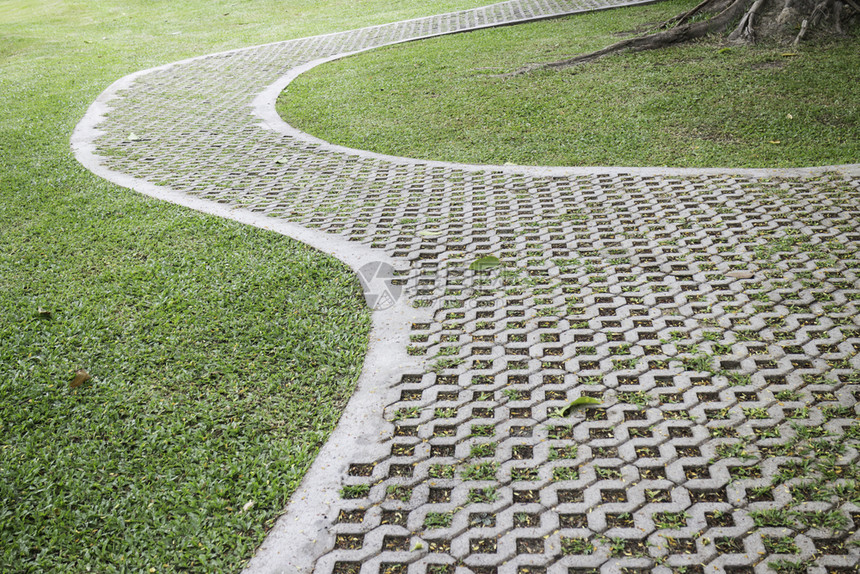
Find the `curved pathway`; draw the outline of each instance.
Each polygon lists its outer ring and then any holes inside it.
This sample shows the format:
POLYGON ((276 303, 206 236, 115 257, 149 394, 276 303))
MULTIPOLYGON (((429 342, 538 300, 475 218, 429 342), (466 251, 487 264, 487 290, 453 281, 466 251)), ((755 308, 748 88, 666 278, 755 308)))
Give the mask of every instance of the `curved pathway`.
POLYGON ((249 571, 332 574, 584 574, 590 572, 751 574, 781 560, 808 566, 812 574, 856 573, 860 522, 860 406, 860 170, 857 165, 805 170, 695 170, 470 166, 396 158, 333 146, 286 126, 274 113, 274 98, 292 77, 321 62, 385 44, 623 4, 604 0, 523 1, 212 55, 137 73, 114 84, 94 103, 72 138, 79 161, 107 179, 162 199, 285 233, 339 257, 358 272, 375 313, 371 345, 356 395, 284 515, 249 567, 249 571), (486 254, 500 257, 503 266, 476 272, 469 264, 486 254), (562 408, 577 397, 599 398, 599 406, 562 413, 562 408))

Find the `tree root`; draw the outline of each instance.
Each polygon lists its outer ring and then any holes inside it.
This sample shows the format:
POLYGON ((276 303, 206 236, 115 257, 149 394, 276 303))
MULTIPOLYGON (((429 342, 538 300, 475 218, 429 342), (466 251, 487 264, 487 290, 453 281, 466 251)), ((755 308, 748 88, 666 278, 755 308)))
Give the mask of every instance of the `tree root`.
POLYGON ((842 6, 843 6, 841 2, 835 2, 833 9, 833 22, 835 31, 838 35, 842 35, 843 33, 841 26, 842 6))
POLYGON ((794 39, 794 45, 800 43, 811 28, 815 28, 823 18, 832 17, 832 27, 837 34, 843 34, 842 22, 845 6, 850 7, 848 18, 850 22, 860 11, 860 0, 816 0, 813 8, 809 10, 812 3, 808 0, 785 0, 782 10, 762 11, 768 0, 703 0, 693 8, 659 24, 660 31, 629 38, 592 52, 553 62, 531 64, 509 73, 496 76, 502 78, 521 75, 542 69, 562 69, 590 62, 611 54, 627 51, 637 52, 657 49, 697 39, 711 34, 724 33, 728 27, 737 23, 728 37, 728 41, 743 42, 756 42, 756 20, 760 18, 759 30, 763 35, 772 34, 775 29, 780 28, 784 31, 797 23, 804 9, 809 12, 802 22, 800 30, 794 39), (703 14, 714 14, 709 18, 693 22, 690 19, 703 14))
POLYGON ((822 18, 826 16, 830 11, 834 3, 834 0, 822 0, 814 8, 810 17, 811 21, 811 25, 814 27, 818 25, 822 18))
POLYGON ((801 28, 794 40, 793 45, 797 45, 804 39, 810 28, 817 27, 822 20, 828 16, 832 16, 832 25, 834 32, 838 35, 843 35, 843 31, 841 23, 843 12, 843 3, 849 6, 860 15, 860 8, 854 0, 820 0, 815 6, 808 17, 802 21, 801 28))
POLYGON ((721 12, 707 20, 683 24, 667 30, 655 33, 623 40, 599 50, 567 59, 554 62, 535 64, 527 66, 500 77, 507 77, 519 75, 542 69, 561 69, 596 60, 610 54, 626 51, 644 51, 656 49, 703 37, 709 34, 725 31, 726 27, 745 12, 751 0, 733 0, 721 12))
POLYGON ((754 23, 754 17, 766 0, 756 0, 743 17, 736 28, 728 37, 729 41, 746 41, 755 42, 754 23))
POLYGON ((806 34, 808 29, 808 19, 804 19, 802 22, 800 31, 799 32, 792 45, 797 45, 802 41, 806 34))
POLYGON ((701 13, 711 12, 716 13, 722 12, 731 2, 731 0, 704 0, 689 11, 680 14, 672 18, 661 23, 659 28, 665 30, 684 24, 693 17, 701 13))

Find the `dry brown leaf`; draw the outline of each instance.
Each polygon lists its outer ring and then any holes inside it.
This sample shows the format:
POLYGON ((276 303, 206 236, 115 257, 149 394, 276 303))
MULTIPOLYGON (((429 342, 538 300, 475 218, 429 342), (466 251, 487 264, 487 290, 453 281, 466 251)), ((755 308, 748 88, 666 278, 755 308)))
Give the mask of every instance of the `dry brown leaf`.
POLYGON ((70 384, 70 388, 75 388, 79 387, 92 378, 88 372, 83 369, 78 369, 75 373, 74 377, 70 384))

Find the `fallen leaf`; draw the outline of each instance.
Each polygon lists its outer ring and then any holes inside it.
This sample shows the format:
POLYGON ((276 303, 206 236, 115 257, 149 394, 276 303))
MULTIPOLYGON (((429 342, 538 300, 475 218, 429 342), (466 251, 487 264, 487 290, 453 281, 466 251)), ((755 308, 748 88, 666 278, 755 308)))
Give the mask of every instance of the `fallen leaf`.
POLYGON ((726 274, 728 277, 740 279, 748 279, 754 277, 754 273, 747 271, 734 271, 726 274))
POLYGON ((38 307, 37 313, 38 317, 46 319, 51 319, 52 315, 51 311, 43 309, 42 307, 38 307))
POLYGON ((794 57, 800 55, 797 53, 782 53, 781 56, 786 57, 794 57))
POLYGON ((781 141, 779 140, 772 140, 768 143, 775 144, 781 144, 781 141))
POLYGON ((500 265, 501 262, 499 258, 494 256, 486 256, 478 259, 471 264, 469 268, 475 271, 481 271, 494 268, 500 265))
POLYGON ((789 113, 790 114, 787 114, 786 118, 789 119, 793 119, 793 115, 789 113))
POLYGON ((248 501, 242 508, 242 512, 246 512, 250 510, 254 506, 255 502, 253 501, 248 501))
POLYGON ((597 398, 591 397, 579 397, 567 405, 562 411, 562 416, 568 416, 574 409, 588 405, 601 404, 602 400, 597 398))
POLYGON ((70 388, 75 388, 79 387, 92 378, 90 374, 83 369, 76 370, 75 375, 73 379, 70 383, 70 388))

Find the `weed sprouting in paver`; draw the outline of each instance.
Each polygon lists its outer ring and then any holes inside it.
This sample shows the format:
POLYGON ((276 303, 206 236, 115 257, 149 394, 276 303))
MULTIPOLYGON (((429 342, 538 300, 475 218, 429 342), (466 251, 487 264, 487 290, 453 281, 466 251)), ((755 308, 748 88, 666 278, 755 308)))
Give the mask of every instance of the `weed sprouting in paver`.
POLYGON ((549 453, 548 460, 551 461, 559 459, 575 459, 578 454, 578 446, 574 444, 569 446, 551 446, 549 453))
POLYGON ((713 357, 709 355, 698 355, 694 357, 683 359, 682 363, 685 369, 694 371, 715 373, 713 366, 713 357))
POLYGON ((774 554, 799 554, 800 550, 795 543, 794 538, 789 536, 777 537, 762 536, 762 541, 767 551, 774 554))
POLYGON ((742 442, 737 443, 731 443, 718 445, 716 449, 716 454, 719 459, 732 458, 739 458, 743 460, 756 458, 756 456, 748 451, 747 445, 742 442))
POLYGON ((527 391, 518 390, 508 388, 510 389, 503 389, 502 393, 508 400, 513 401, 525 400, 528 396, 527 391))
POLYGON ((802 459, 800 460, 791 460, 780 466, 778 472, 772 479, 772 484, 776 486, 798 477, 809 477, 815 468, 815 464, 813 460, 809 459, 802 459))
POLYGON ((342 498, 347 499, 353 499, 366 497, 370 490, 370 485, 344 485, 340 492, 342 498))
POLYGON ((777 400, 782 401, 795 401, 799 399, 801 395, 798 391, 794 390, 785 390, 777 393, 774 396, 777 400))
POLYGON ((642 408, 648 405, 653 399, 646 393, 639 391, 632 391, 630 392, 624 391, 617 393, 616 397, 619 402, 630 404, 642 408))
POLYGON ((438 373, 442 371, 455 368, 464 363, 464 358, 454 357, 456 358, 445 358, 437 360, 433 365, 433 370, 438 373))
POLYGON ((485 503, 497 501, 499 497, 496 488, 489 486, 482 489, 473 489, 469 491, 468 500, 473 503, 485 503))
POLYGON ((580 538, 562 538, 561 541, 562 554, 567 555, 589 555, 593 554, 595 547, 588 539, 580 538))
POLYGON ((768 568, 772 570, 777 574, 804 574, 808 571, 808 567, 814 562, 812 560, 796 562, 794 561, 783 559, 768 562, 768 568))
POLYGON ((730 427, 722 426, 724 427, 713 427, 709 429, 709 435, 714 438, 737 438, 738 434, 736 428, 730 427))
POLYGON ((555 467, 553 470, 553 480, 560 481, 564 481, 577 480, 579 477, 578 469, 574 467, 555 467))
POLYGON ((402 408, 396 411, 392 417, 392 420, 395 421, 405 420, 419 418, 421 414, 421 407, 409 407, 407 408, 402 408))
POLYGON ((476 444, 471 446, 470 451, 469 458, 484 458, 494 456, 496 449, 496 443, 484 443, 482 444, 476 444))
POLYGON ((453 478, 455 473, 455 469, 453 466, 444 464, 435 464, 430 467, 428 471, 428 475, 432 478, 453 478))
POLYGON ((750 512, 750 516, 753 520, 755 525, 760 528, 771 527, 793 527, 795 523, 794 517, 792 512, 786 509, 766 509, 764 510, 754 510, 750 512))
POLYGON ((619 470, 615 468, 601 467, 594 467, 595 472, 599 478, 608 480, 617 479, 621 478, 621 474, 619 470))
POLYGON ((537 469, 533 468, 515 468, 511 470, 511 480, 516 481, 527 481, 525 482, 535 481, 539 480, 539 473, 537 469))
POLYGON ((430 512, 425 517, 424 524, 425 528, 431 529, 444 528, 451 526, 453 519, 453 513, 446 513, 430 512))
POLYGON ((584 385, 588 385, 590 386, 594 385, 598 385, 602 383, 602 377, 598 376, 588 376, 580 378, 580 383, 584 385))
POLYGON ((402 502, 407 502, 411 499, 412 495, 412 489, 408 487, 401 485, 390 485, 386 487, 386 493, 389 498, 399 500, 402 502))
POLYGON ((685 512, 665 512, 663 513, 655 514, 653 518, 655 526, 660 529, 677 529, 684 528, 690 515, 685 512))
POLYGON ((465 465, 462 469, 460 475, 463 480, 491 480, 495 479, 498 467, 498 463, 492 462, 480 463, 469 465, 465 465))
MULTIPOLYGON (((848 529, 851 525, 847 516, 838 510, 824 511, 799 511, 792 514, 800 524, 812 528, 827 529, 833 532, 843 531, 848 529)), ((850 500, 850 496, 845 498, 850 500)), ((856 497, 854 502, 856 505, 856 497)))
POLYGON ((752 419, 766 419, 770 418, 770 414, 768 413, 767 409, 760 407, 750 407, 748 408, 743 408, 742 411, 747 418, 752 419))

